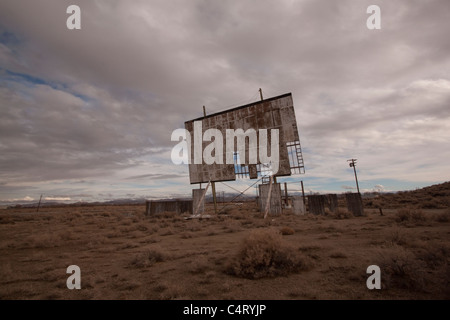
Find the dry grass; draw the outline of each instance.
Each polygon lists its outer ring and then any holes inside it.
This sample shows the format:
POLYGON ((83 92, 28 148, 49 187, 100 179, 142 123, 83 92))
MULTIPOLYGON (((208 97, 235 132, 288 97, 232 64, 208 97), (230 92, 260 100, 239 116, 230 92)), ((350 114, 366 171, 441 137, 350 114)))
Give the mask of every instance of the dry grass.
MULTIPOLYGON (((384 217, 375 209, 366 209, 367 217, 352 217, 343 206, 338 209, 339 215, 317 216, 309 214, 297 216, 286 210, 282 215, 263 218, 253 201, 229 208, 228 215, 214 216, 210 219, 183 220, 183 216, 168 213, 155 217, 145 217, 145 206, 101 206, 42 208, 37 215, 33 209, 19 208, 0 211, 0 299, 332 299, 450 299, 449 222, 450 211, 446 209, 424 209, 412 207, 389 209, 383 206, 384 217), (367 265, 378 264, 382 270, 382 289, 375 293, 365 287, 367 265), (68 290, 66 268, 73 264, 80 265, 82 290, 68 290)), ((213 213, 212 208, 207 206, 207 213, 213 213)))

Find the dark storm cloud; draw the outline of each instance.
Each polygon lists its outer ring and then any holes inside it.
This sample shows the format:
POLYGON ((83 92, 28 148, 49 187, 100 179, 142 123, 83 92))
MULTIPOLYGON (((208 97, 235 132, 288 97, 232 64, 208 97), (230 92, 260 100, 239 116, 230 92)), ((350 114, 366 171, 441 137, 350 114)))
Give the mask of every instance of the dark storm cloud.
MULTIPOLYGON (((122 170, 137 169, 120 175, 123 180, 148 178, 159 179, 178 179, 183 174, 171 171, 169 155, 164 161, 159 156, 174 146, 169 137, 173 130, 183 126, 184 121, 201 116, 203 104, 210 113, 257 98, 258 87, 267 97, 292 91, 303 145, 308 152, 304 158, 314 174, 320 176, 339 175, 335 158, 357 153, 374 169, 379 161, 389 162, 423 146, 429 152, 439 149, 448 128, 450 89, 450 67, 448 38, 450 7, 447 1, 376 1, 382 12, 382 29, 374 31, 366 28, 367 8, 373 1, 78 1, 82 14, 82 30, 70 31, 65 26, 69 1, 6 1, 0 5, 0 179, 11 184, 30 181, 45 181, 113 176, 122 170), (164 173, 153 164, 165 162, 164 173), (372 159, 373 150, 385 150, 372 159)), ((427 159, 428 153, 393 167, 400 178, 421 164, 419 159, 427 159)), ((437 163, 436 173, 448 167, 444 161, 437 163)), ((383 173, 376 170, 366 173, 382 177, 383 173)), ((426 172, 413 179, 419 179, 431 173, 426 172)))

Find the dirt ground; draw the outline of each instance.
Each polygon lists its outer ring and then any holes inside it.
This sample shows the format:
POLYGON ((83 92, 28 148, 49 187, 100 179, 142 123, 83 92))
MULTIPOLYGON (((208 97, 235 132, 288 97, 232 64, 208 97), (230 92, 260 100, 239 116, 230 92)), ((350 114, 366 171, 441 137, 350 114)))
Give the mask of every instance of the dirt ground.
MULTIPOLYGON (((227 211, 227 215, 214 215, 208 219, 184 219, 185 216, 168 213, 158 217, 145 217, 145 205, 44 207, 37 214, 35 208, 13 208, 0 210, 0 299, 226 299, 352 299, 450 299, 450 241, 450 209, 384 209, 382 217, 377 209, 365 209, 366 217, 353 217, 340 207, 340 215, 332 214, 321 216, 309 214, 298 216, 287 210, 280 216, 269 216, 266 220, 256 208, 255 202, 245 202, 227 211), (264 244, 250 241, 248 236, 268 232, 279 235, 281 241, 270 245, 277 252, 288 248, 290 258, 303 263, 301 268, 290 268, 286 261, 286 270, 254 279, 232 271, 232 266, 241 263, 243 248, 256 253, 264 244), (366 285, 367 269, 371 265, 378 265, 381 270, 381 290, 369 290, 366 285), (69 275, 66 271, 71 264, 81 268, 81 290, 68 290, 66 283, 69 275)), ((259 259, 250 255, 247 259, 251 263, 259 259)))

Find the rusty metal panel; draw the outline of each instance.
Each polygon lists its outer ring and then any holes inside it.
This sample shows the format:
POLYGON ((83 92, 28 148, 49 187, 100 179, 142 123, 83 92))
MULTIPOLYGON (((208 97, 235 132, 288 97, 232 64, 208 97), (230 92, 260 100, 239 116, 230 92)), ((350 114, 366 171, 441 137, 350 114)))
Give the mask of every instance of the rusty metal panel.
MULTIPOLYGON (((287 143, 294 141, 299 141, 297 126, 291 93, 283 95, 260 101, 203 117, 185 122, 185 127, 191 134, 191 157, 189 167, 190 184, 199 183, 205 183, 209 181, 228 181, 236 179, 235 167, 234 164, 226 163, 226 129, 241 129, 245 131, 253 129, 258 133, 260 129, 268 129, 268 149, 270 149, 271 133, 271 129, 279 129, 279 167, 276 176, 289 176, 291 173, 287 143), (202 125, 202 130, 201 137, 208 128, 216 128, 221 132, 223 144, 223 164, 219 164, 207 165, 204 161, 200 164, 194 164, 194 122, 201 121, 202 125)), ((247 142, 245 146, 246 159, 241 159, 243 165, 249 165, 248 161, 249 147, 247 142)), ((202 141, 202 152, 212 141, 202 141)), ((250 178, 257 178, 259 174, 255 174, 252 169, 250 178)), ((260 164, 259 153, 259 146, 257 152, 258 164, 260 164)), ((235 152, 237 148, 235 143, 235 152)))
POLYGON ((345 194, 347 205, 348 211, 352 212, 354 216, 365 216, 362 200, 361 194, 359 193, 347 193, 345 194))
POLYGON ((165 212, 176 212, 177 214, 181 214, 187 212, 192 214, 193 201, 191 200, 173 199, 175 200, 169 199, 171 200, 156 200, 146 201, 146 215, 156 215, 161 214, 165 212))
POLYGON ((337 212, 338 208, 338 199, 337 194, 327 194, 326 197, 326 206, 329 208, 330 212, 334 213, 337 212))
POLYGON ((308 199, 309 212, 316 215, 324 215, 325 213, 325 208, 326 196, 324 195, 310 195, 309 194, 308 199))

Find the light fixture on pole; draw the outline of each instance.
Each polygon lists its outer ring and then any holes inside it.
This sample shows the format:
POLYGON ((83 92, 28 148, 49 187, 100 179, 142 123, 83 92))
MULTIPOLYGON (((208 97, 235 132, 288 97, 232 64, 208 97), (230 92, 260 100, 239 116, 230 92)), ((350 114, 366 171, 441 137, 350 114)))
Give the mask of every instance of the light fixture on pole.
POLYGON ((356 171, 356 163, 357 159, 351 159, 347 160, 349 162, 349 166, 354 168, 354 172, 356 183, 358 193, 360 193, 358 182, 356 171))

